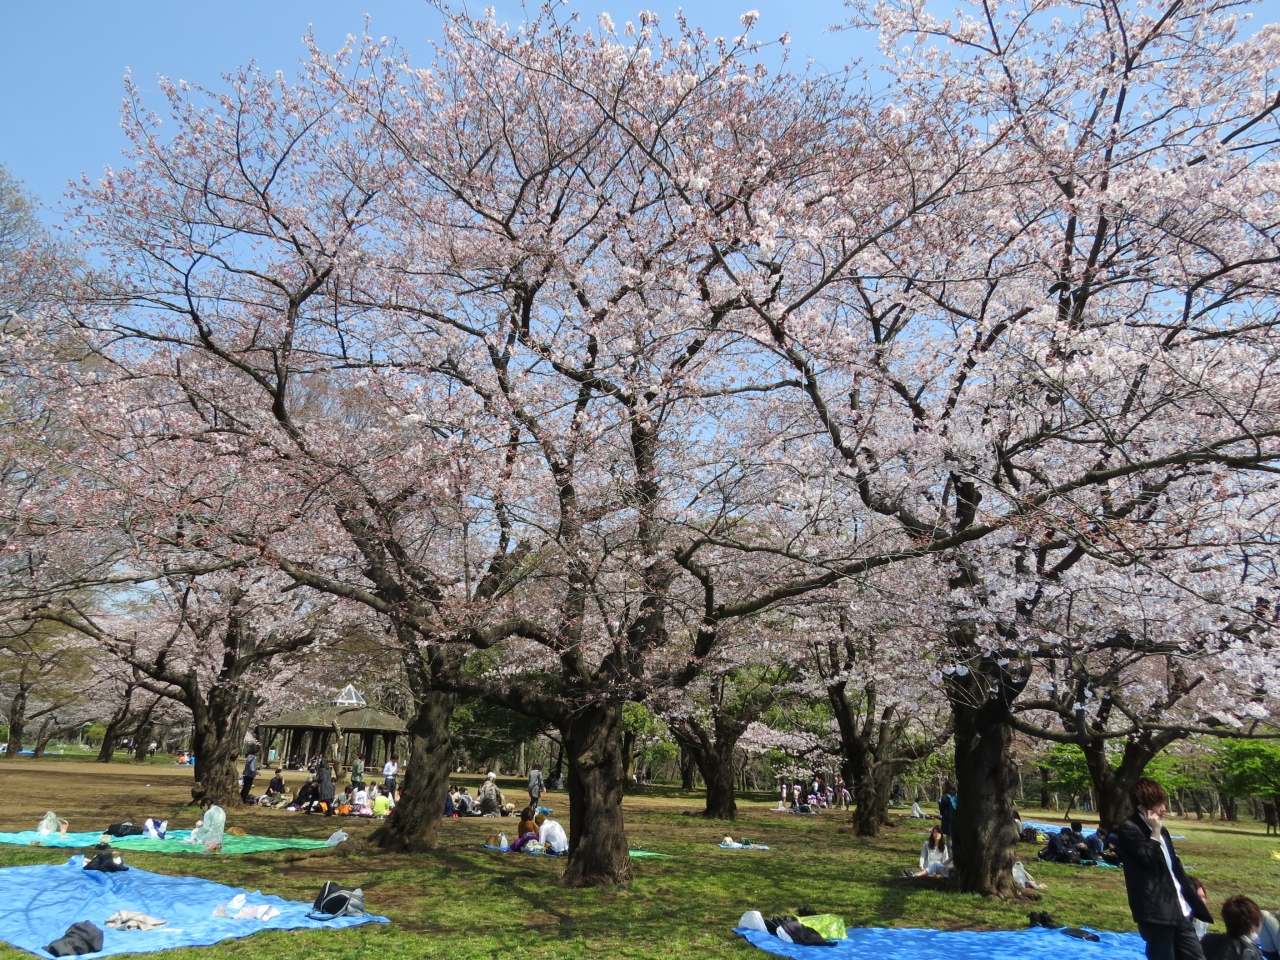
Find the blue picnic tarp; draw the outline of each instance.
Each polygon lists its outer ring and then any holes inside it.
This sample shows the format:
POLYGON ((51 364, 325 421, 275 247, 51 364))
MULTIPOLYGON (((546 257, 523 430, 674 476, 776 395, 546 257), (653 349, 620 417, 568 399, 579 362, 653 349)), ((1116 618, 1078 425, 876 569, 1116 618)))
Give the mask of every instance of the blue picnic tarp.
POLYGON ((346 927, 369 922, 389 922, 385 918, 369 915, 320 921, 307 918, 312 905, 219 884, 196 877, 170 877, 135 868, 113 873, 83 870, 83 858, 77 855, 64 864, 0 868, 0 940, 43 957, 50 956, 43 947, 61 937, 74 922, 88 921, 104 931, 104 950, 85 957, 99 957, 127 953, 141 953, 188 946, 204 946, 270 929, 346 927), (280 911, 278 916, 264 921, 212 916, 215 908, 243 892, 247 905, 269 904, 280 911), (119 910, 140 912, 168 922, 153 931, 125 931, 108 928, 105 921, 119 910))
POLYGON ((895 928, 849 928, 847 940, 836 941, 834 946, 802 946, 785 942, 763 931, 738 928, 734 930, 755 946, 769 953, 798 960, 867 960, 919 960, 931 957, 949 960, 1040 960, 1046 956, 1058 960, 1145 960, 1145 945, 1138 933, 1099 933, 1100 942, 1090 942, 1071 937, 1056 929, 1036 928, 1012 931, 947 931, 895 928))
POLYGON ((21 846, 37 845, 54 848, 63 848, 74 849, 92 847, 100 842, 101 832, 91 833, 41 834, 34 830, 16 832, 0 832, 0 844, 23 845, 21 846))

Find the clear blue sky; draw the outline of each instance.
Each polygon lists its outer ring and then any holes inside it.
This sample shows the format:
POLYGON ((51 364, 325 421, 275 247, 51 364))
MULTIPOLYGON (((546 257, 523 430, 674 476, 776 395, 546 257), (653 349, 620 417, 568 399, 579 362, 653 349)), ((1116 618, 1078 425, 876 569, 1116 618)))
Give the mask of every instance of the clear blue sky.
MULTIPOLYGON (((396 36, 416 59, 431 57, 430 40, 438 35, 439 14, 423 0, 267 0, 12 0, 0 12, 0 161, 48 205, 58 205, 67 181, 85 172, 93 179, 107 164, 117 164, 124 139, 119 127, 123 75, 128 68, 144 91, 155 92, 157 74, 217 87, 221 74, 253 59, 267 70, 283 69, 289 75, 304 52, 301 38, 312 23, 322 47, 336 49, 348 33, 360 33, 365 12, 371 15, 374 36, 396 36)), ((869 38, 827 30, 846 15, 841 0, 697 0, 684 6, 689 19, 714 35, 739 34, 738 15, 752 8, 762 13, 756 35, 763 40, 791 32, 793 64, 812 58, 828 70, 839 69, 856 54, 875 54, 869 38)), ((621 6, 614 0, 573 0, 571 7, 591 22, 606 9, 619 24, 650 8, 670 25, 677 2, 634 0, 635 6, 621 6)), ((495 4, 501 17, 513 23, 525 18, 519 5, 505 0, 495 4)))

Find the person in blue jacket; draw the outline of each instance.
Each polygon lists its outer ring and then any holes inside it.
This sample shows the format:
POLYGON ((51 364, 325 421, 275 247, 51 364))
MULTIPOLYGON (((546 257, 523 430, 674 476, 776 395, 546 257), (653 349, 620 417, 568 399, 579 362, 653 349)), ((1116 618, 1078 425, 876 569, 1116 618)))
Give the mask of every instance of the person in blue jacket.
POLYGON ((944 783, 944 792, 939 801, 939 809, 942 831, 949 841, 952 839, 954 821, 958 807, 958 799, 954 783, 949 780, 944 783))

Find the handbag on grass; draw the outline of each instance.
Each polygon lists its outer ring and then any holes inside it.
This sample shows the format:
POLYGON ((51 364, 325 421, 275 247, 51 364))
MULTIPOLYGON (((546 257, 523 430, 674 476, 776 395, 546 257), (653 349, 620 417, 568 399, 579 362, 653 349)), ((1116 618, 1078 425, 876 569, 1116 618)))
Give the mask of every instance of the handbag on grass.
POLYGON ((363 891, 359 888, 346 888, 330 880, 323 885, 314 902, 313 909, 307 916, 312 919, 332 919, 344 916, 361 916, 365 914, 365 903, 363 891))

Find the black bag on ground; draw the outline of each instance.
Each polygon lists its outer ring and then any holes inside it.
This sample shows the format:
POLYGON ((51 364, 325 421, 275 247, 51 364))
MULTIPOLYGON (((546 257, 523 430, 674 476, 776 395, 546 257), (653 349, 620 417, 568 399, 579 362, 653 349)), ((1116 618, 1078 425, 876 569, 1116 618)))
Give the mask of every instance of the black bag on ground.
POLYGON ((1031 843, 1038 843, 1038 837, 1036 829, 1030 826, 1023 826, 1020 836, 1020 842, 1031 843))
POLYGON ((63 936, 44 948, 55 957, 78 955, 99 952, 103 947, 103 932, 93 924, 87 921, 73 923, 63 936))
POLYGON ((781 931, 785 931, 792 942, 798 945, 813 946, 833 946, 835 941, 829 941, 824 938, 816 931, 802 924, 796 917, 789 915, 783 915, 770 918, 765 921, 767 931, 776 936, 781 931))
POLYGON ((323 885, 314 902, 312 911, 307 917, 314 919, 331 919, 343 916, 361 916, 365 914, 365 903, 363 891, 359 888, 345 888, 330 880, 323 885))
POLYGON ((127 823, 122 823, 110 824, 104 832, 113 837, 117 838, 143 835, 144 831, 143 827, 127 823))
POLYGON ((83 869, 104 872, 121 872, 129 869, 120 857, 109 851, 99 853, 84 863, 83 869))

